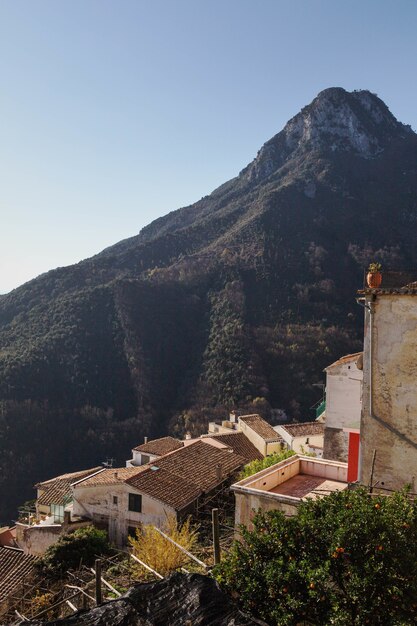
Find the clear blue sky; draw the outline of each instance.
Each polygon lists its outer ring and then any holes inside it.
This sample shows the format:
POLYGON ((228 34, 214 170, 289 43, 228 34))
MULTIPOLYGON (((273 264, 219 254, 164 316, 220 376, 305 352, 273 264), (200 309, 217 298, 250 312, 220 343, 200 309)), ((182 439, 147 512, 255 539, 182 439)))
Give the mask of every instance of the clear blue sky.
POLYGON ((323 88, 339 85, 347 89, 366 88, 379 94, 397 118, 417 129, 417 2, 409 0, 0 0, 0 212, 1 218, 0 293, 4 293, 44 271, 81 260, 138 231, 156 217, 193 202, 235 175, 254 157, 258 149, 323 88))

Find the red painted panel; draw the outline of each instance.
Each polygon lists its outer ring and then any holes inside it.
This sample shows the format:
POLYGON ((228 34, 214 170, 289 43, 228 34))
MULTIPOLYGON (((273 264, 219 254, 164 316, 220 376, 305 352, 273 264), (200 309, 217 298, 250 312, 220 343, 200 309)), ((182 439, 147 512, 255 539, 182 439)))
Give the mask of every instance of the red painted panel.
POLYGON ((348 482, 353 482, 357 481, 358 477, 359 451, 360 441, 360 437, 359 433, 349 432, 348 458, 348 469, 347 476, 348 482))

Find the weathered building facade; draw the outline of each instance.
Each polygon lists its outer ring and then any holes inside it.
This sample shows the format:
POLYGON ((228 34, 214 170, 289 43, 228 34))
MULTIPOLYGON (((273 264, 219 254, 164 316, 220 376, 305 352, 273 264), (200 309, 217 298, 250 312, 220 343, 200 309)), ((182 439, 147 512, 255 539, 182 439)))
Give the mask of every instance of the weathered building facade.
POLYGON ((362 303, 365 307, 364 365, 363 402, 361 427, 360 481, 364 484, 374 486, 381 489, 399 489, 408 484, 416 492, 417 470, 417 284, 413 283, 403 288, 367 289, 362 292, 362 303))

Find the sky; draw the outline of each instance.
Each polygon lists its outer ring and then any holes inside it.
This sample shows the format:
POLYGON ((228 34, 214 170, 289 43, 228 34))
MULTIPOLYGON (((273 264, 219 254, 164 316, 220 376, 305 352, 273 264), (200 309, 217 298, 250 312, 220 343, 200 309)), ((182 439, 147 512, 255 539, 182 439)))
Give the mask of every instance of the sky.
POLYGON ((0 0, 0 293, 5 293, 51 268, 76 263, 135 233, 155 218, 192 203, 234 176, 253 159, 260 147, 321 90, 331 86, 376 91, 397 118, 417 130, 417 2, 411 0, 62 0, 0 0))

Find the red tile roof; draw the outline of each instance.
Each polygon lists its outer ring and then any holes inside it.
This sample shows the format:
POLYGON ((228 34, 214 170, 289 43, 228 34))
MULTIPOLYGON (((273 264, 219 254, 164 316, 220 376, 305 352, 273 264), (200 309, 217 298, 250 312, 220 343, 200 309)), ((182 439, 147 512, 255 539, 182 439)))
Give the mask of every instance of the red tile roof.
POLYGON ((184 508, 193 501, 203 492, 197 485, 190 480, 185 479, 160 468, 152 470, 149 466, 146 471, 139 474, 128 479, 127 483, 141 492, 166 504, 176 510, 180 510, 184 508))
POLYGON ((203 439, 208 438, 212 438, 226 445, 230 448, 237 454, 245 458, 247 462, 263 459, 263 455, 259 451, 252 443, 244 433, 236 431, 236 432, 217 434, 210 434, 202 437, 203 439))
POLYGON ((244 423, 263 439, 267 442, 277 442, 282 441, 282 439, 268 422, 265 421, 259 414, 248 415, 239 417, 239 421, 244 423))
POLYGON ((359 357, 363 356, 363 352, 364 351, 351 354, 346 355, 340 358, 325 368, 325 370, 329 369, 335 366, 346 363, 358 361, 359 357))
POLYGON ((15 548, 0 546, 0 602, 4 601, 11 593, 15 592, 24 579, 28 577, 33 571, 36 559, 34 556, 24 554, 22 550, 15 548))
POLYGON ((280 426, 287 431, 292 437, 299 437, 319 435, 324 435, 324 423, 315 421, 311 422, 300 423, 290 424, 285 424, 280 426))
POLYGON ((169 436, 157 439, 156 439, 140 445, 134 448, 134 450, 144 453, 154 455, 161 456, 183 447, 183 442, 179 440, 169 436))
POLYGON ((91 475, 101 470, 101 466, 98 467, 71 473, 64 474, 52 479, 37 484, 36 487, 42 492, 39 496, 37 500, 40 505, 62 504, 71 499, 71 484, 76 481, 91 475))
POLYGON ((144 493, 161 501, 178 510, 182 509, 200 494, 210 491, 247 463, 247 459, 236 454, 229 448, 217 448, 201 439, 178 450, 168 454, 152 463, 142 467, 146 469, 146 473, 128 478, 126 482, 144 493))
POLYGON ((72 484, 76 488, 117 485, 124 482, 129 478, 146 470, 150 466, 146 465, 135 467, 128 467, 103 469, 97 473, 91 476, 72 484))
POLYGON ((217 448, 207 443, 203 440, 199 440, 179 450, 158 459, 153 465, 157 466, 196 484, 204 491, 210 490, 242 466, 246 464, 246 459, 236 454, 232 450, 217 448), (220 466, 222 477, 219 481, 217 466, 220 466))

